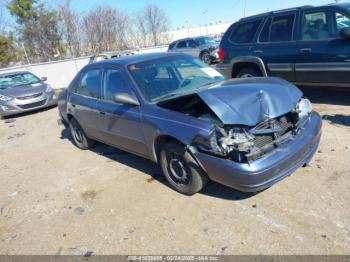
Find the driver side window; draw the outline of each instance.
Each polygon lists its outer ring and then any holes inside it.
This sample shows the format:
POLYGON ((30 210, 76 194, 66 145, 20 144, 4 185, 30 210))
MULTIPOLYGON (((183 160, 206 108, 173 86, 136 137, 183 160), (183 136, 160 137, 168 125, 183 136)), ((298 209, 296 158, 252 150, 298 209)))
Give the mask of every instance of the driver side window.
POLYGON ((134 97, 135 97, 133 93, 129 87, 121 71, 117 69, 106 69, 104 73, 103 88, 103 99, 113 101, 113 96, 117 93, 126 93, 134 97))
POLYGON ((324 40, 334 38, 336 34, 333 29, 332 27, 331 16, 329 12, 315 12, 311 13, 305 13, 303 19, 302 36, 302 40, 306 41, 315 40, 324 40))

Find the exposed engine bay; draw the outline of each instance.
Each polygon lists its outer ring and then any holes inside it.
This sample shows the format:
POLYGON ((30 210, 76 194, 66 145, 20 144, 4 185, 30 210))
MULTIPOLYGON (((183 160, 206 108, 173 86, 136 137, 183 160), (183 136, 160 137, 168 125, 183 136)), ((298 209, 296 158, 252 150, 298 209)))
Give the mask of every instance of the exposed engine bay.
POLYGON ((159 106, 191 116, 201 120, 210 122, 214 125, 209 138, 199 136, 195 138, 192 145, 198 150, 223 158, 229 159, 239 163, 248 163, 258 159, 277 148, 280 143, 294 135, 301 118, 307 116, 311 109, 307 108, 308 99, 302 99, 294 110, 282 116, 272 119, 268 118, 255 126, 233 125, 224 125, 220 119, 198 95, 194 94, 158 103, 159 106))

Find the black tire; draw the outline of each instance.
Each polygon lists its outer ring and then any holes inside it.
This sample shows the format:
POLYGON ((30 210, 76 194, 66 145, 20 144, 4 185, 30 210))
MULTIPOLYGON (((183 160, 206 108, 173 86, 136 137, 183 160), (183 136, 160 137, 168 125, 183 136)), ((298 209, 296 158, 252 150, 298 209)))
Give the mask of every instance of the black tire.
POLYGON ((205 51, 201 53, 200 58, 202 61, 203 62, 209 65, 212 64, 212 59, 209 52, 205 51))
POLYGON ((261 76, 261 72, 260 72, 254 68, 250 67, 247 67, 243 68, 237 73, 236 78, 246 78, 255 77, 259 77, 261 76))
POLYGON ((70 121, 69 125, 70 129, 73 139, 75 145, 79 148, 83 150, 86 150, 90 148, 94 145, 94 141, 88 138, 78 122, 73 118, 70 121))
POLYGON ((161 150, 160 155, 160 165, 164 175, 171 187, 177 191, 183 194, 188 195, 192 195, 202 190, 205 186, 208 180, 207 176, 194 159, 189 152, 186 151, 183 145, 176 143, 171 142, 164 145, 161 150))

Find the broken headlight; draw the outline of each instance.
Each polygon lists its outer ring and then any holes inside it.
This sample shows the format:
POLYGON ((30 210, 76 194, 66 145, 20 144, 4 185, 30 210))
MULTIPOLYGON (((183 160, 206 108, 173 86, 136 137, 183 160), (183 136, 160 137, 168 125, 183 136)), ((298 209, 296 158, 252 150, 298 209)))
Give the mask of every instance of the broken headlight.
POLYGON ((244 162, 246 158, 246 154, 250 152, 254 147, 254 136, 249 133, 248 131, 243 128, 232 128, 227 131, 222 129, 220 138, 218 140, 219 144, 222 149, 223 153, 227 156, 232 160, 236 162, 244 162))
POLYGON ((298 115, 300 119, 309 115, 312 111, 313 110, 311 102, 307 99, 306 98, 302 98, 297 105, 295 110, 298 115))

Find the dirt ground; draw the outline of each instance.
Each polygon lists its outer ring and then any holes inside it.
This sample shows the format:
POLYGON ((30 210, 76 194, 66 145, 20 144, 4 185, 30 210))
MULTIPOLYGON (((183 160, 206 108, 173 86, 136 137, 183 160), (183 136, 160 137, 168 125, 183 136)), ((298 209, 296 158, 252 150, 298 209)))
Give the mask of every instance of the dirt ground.
POLYGON ((68 130, 61 132, 56 123, 58 116, 55 108, 16 117, 14 122, 0 120, 0 254, 84 254, 89 251, 95 254, 327 254, 350 254, 350 91, 336 91, 332 89, 303 89, 312 101, 316 110, 323 116, 323 135, 320 147, 309 167, 303 168, 266 191, 256 194, 245 194, 211 182, 204 191, 192 197, 186 197, 170 189, 163 180, 157 166, 148 161, 124 152, 99 144, 93 151, 82 151, 73 146, 68 130))

